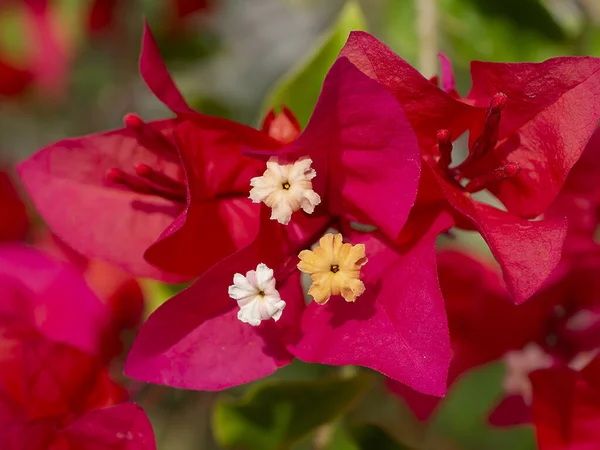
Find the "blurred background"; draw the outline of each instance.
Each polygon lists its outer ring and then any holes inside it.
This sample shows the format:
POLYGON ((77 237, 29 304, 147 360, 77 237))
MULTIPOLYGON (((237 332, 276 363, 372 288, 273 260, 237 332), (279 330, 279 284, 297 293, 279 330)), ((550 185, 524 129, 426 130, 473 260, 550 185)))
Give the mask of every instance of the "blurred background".
MULTIPOLYGON (((476 59, 495 61, 538 61, 561 55, 600 55, 600 0, 581 0, 301 0, 0 0, 0 168, 10 171, 13 164, 54 140, 119 127, 125 113, 135 112, 145 119, 161 118, 170 114, 148 91, 138 75, 137 63, 144 16, 154 31, 170 71, 191 105, 203 112, 258 126, 267 107, 285 101, 306 124, 324 75, 351 29, 365 29, 376 36, 429 77, 438 73, 437 52, 442 50, 453 62, 459 91, 464 95, 469 89, 469 61, 476 59)), ((298 449, 424 448, 439 449, 535 449, 533 434, 529 428, 494 429, 487 424, 487 412, 500 395, 504 367, 500 363, 472 372, 454 387, 430 424, 419 423, 400 400, 388 394, 380 378, 333 383, 326 378, 340 369, 294 363, 268 379, 223 393, 188 392, 153 386, 138 386, 136 397, 152 419, 160 450, 236 448, 261 449, 291 448, 298 449), (318 396, 308 403, 305 396, 320 389, 333 390, 340 407, 322 418, 318 396), (312 418, 296 428, 276 418, 289 414, 312 418), (285 435, 299 441, 293 444, 276 437, 285 435)), ((143 281, 148 313, 173 292, 174 288, 143 281)), ((480 247, 467 236, 465 246, 480 247)))

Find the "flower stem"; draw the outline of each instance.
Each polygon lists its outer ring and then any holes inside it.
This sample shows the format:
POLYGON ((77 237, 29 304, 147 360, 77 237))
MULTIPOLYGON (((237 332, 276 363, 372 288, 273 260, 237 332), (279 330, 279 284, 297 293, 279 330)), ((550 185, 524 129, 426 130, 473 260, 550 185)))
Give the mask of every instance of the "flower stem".
POLYGON ((419 69, 424 76, 429 77, 433 76, 436 72, 437 64, 438 42, 437 21, 437 0, 415 0, 417 15, 417 31, 419 39, 419 69))

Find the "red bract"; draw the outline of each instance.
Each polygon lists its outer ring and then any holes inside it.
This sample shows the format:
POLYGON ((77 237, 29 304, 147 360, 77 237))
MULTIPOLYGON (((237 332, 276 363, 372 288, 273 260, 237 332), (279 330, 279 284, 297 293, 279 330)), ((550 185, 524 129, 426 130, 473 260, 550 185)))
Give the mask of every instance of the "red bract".
POLYGON ((130 118, 126 128, 75 139, 61 141, 44 149, 19 165, 18 171, 39 212, 54 232, 78 252, 90 257, 97 257, 121 266, 133 274, 165 279, 173 278, 145 262, 142 257, 144 251, 185 207, 185 184, 177 150, 166 135, 173 126, 172 119, 144 124, 130 118), (163 183, 154 183, 150 177, 155 174, 163 183), (146 168, 151 169, 146 177, 146 168))
POLYGON ((597 182, 597 177, 600 170, 600 132, 596 131, 589 141, 581 157, 570 172, 568 177, 561 191, 549 209, 548 214, 554 216, 568 216, 569 224, 569 231, 565 245, 565 253, 576 255, 587 249, 594 248, 593 241, 595 231, 600 220, 600 187, 597 182))
POLYGON ((111 322, 114 329, 114 337, 117 338, 123 330, 135 328, 141 323, 143 314, 145 299, 139 283, 127 273, 119 268, 99 260, 91 260, 76 252, 47 230, 43 228, 34 237, 35 248, 41 250, 55 258, 66 263, 80 271, 89 287, 107 306, 111 313, 111 322))
MULTIPOLYGON (((416 205, 424 210, 438 200, 451 207, 461 227, 474 227, 479 230, 502 267, 508 287, 515 301, 522 302, 536 291, 558 263, 566 226, 563 218, 532 222, 525 220, 543 212, 557 194, 595 127, 600 111, 595 100, 599 94, 600 60, 593 58, 559 58, 539 64, 497 64, 473 63, 473 88, 465 102, 439 89, 381 43, 367 33, 353 32, 342 52, 358 67, 392 92, 403 108, 418 137, 424 162, 422 181, 416 205), (452 168, 452 141, 466 131, 470 132, 470 152, 466 160, 452 168), (472 200, 470 194, 483 189, 491 190, 505 204, 510 212, 504 212, 472 200)), ((415 224, 407 230, 419 229, 419 225, 415 224)), ((424 220, 415 214, 414 220, 424 220)))
POLYGON ((565 367, 555 367, 534 372, 530 376, 533 388, 533 420, 540 450, 590 450, 597 449, 600 444, 600 359, 596 358, 579 372, 565 367))
POLYGON ((258 223, 258 208, 247 199, 250 179, 262 172, 262 164, 240 154, 242 146, 274 148, 284 145, 265 133, 237 123, 196 113, 188 107, 166 70, 150 31, 146 28, 140 65, 141 73, 153 92, 177 114, 179 118, 145 123, 138 116, 128 115, 125 119, 126 127, 118 130, 62 141, 45 148, 19 166, 19 173, 41 214, 56 234, 77 251, 87 256, 106 260, 136 275, 172 281, 193 277, 252 240, 258 223), (172 136, 176 129, 177 144, 172 136), (238 227, 242 221, 247 227, 238 227))
POLYGON ((111 322, 109 309, 91 292, 77 271, 35 250, 18 245, 4 245, 0 250, 0 274, 27 287, 26 295, 18 301, 18 305, 12 304, 8 298, 2 308, 11 307, 6 312, 19 312, 21 318, 50 340, 67 344, 89 354, 100 355, 103 349, 105 332, 111 322))
POLYGON ((7 241, 21 241, 25 238, 29 230, 29 220, 26 207, 20 198, 18 193, 9 176, 8 173, 0 171, 0 203, 2 206, 0 213, 0 242, 7 241))
POLYGON ((0 346, 3 350, 0 355, 0 444, 3 449, 60 450, 70 448, 94 450, 116 445, 124 449, 155 449, 151 426, 139 407, 131 403, 122 403, 126 398, 126 392, 109 378, 107 369, 103 364, 103 343, 108 310, 89 290, 76 272, 38 252, 17 246, 9 246, 0 248, 0 346))

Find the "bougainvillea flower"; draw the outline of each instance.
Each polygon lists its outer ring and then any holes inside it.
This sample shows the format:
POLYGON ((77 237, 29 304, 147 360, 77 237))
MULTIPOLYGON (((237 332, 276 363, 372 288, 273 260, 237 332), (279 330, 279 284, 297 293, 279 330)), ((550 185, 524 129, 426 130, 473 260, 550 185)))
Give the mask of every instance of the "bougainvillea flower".
MULTIPOLYGON (((250 179, 262 176, 266 168, 264 161, 239 155, 242 146, 249 155, 266 159, 277 157, 280 164, 293 163, 308 157, 317 176, 311 180, 313 190, 319 195, 321 202, 314 210, 314 216, 351 217, 366 223, 373 223, 392 236, 398 234, 414 201, 414 189, 419 173, 418 149, 414 135, 401 110, 391 95, 343 59, 333 66, 326 78, 321 96, 306 130, 300 136, 298 123, 286 108, 277 116, 268 115, 263 128, 269 130, 269 134, 238 124, 197 113, 189 108, 167 71, 151 33, 146 29, 140 66, 142 75, 153 93, 181 119, 174 131, 188 178, 190 195, 188 208, 146 253, 146 258, 155 264, 178 273, 200 273, 208 267, 206 253, 221 258, 248 244, 258 231, 259 208, 248 201, 250 179), (227 191, 229 203, 206 202, 207 190, 221 199, 227 191), (202 240, 197 230, 204 224, 217 222, 202 240), (227 159, 224 154, 223 142, 229 145, 227 159), (220 165, 211 164, 218 158, 220 165)), ((311 195, 310 206, 305 204, 305 210, 311 211, 317 197, 311 195)), ((301 217, 302 212, 295 212, 290 223, 301 217)))
MULTIPOLYGON (((364 32, 353 32, 341 53, 368 75, 392 92, 404 110, 419 140, 424 165, 417 205, 423 209, 440 201, 454 210, 458 226, 477 229, 484 237, 502 268, 511 295, 518 303, 530 297, 541 285, 558 263, 566 226, 563 218, 535 221, 525 220, 542 214, 561 188, 571 167, 575 164, 595 127, 600 111, 595 99, 599 90, 600 60, 593 58, 558 58, 538 64, 514 64, 472 63, 473 87, 466 100, 457 99, 430 82, 378 40, 364 32), (452 141, 469 130, 469 156, 461 163, 453 165, 452 141), (507 208, 508 213, 473 200, 471 194, 486 188, 498 197, 507 208), (578 114, 571 113, 576 106, 578 114)), ((420 229, 416 224, 407 230, 420 229)))
POLYGON ((243 322, 257 327, 264 320, 272 319, 277 322, 281 316, 286 304, 282 299, 276 288, 276 280, 274 277, 274 271, 268 267, 263 263, 259 263, 255 270, 248 271, 245 276, 239 273, 234 274, 233 283, 228 290, 229 296, 238 302, 240 309, 238 313, 238 319, 243 322))
POLYGON ((301 209, 308 214, 312 214, 315 208, 321 201, 320 196, 313 191, 311 181, 317 174, 311 167, 312 162, 311 158, 302 158, 292 163, 280 164, 277 158, 271 157, 267 163, 267 170, 259 177, 251 178, 250 183, 252 187, 249 198, 255 203, 263 202, 272 209, 271 219, 277 220, 281 223, 286 225, 290 222, 292 214, 301 209))
POLYGON ((320 239, 319 244, 314 250, 303 250, 298 256, 300 260, 298 264, 298 269, 305 273, 310 274, 312 283, 308 292, 318 304, 325 304, 332 295, 340 295, 348 302, 355 302, 357 298, 364 293, 365 289, 364 283, 360 280, 360 269, 369 261, 366 257, 364 244, 353 245, 349 243, 343 243, 343 236, 339 233, 335 234, 329 233, 320 239))
POLYGON ((537 439, 540 450, 590 450, 598 448, 600 444, 600 430, 599 426, 600 416, 600 358, 596 358, 586 366, 579 371, 565 367, 554 367, 533 372, 530 376, 533 388, 533 422, 535 426, 537 439))
POLYGON ((0 204, 2 208, 0 212, 0 242, 9 241, 22 241, 26 236, 29 230, 29 220, 26 207, 22 201, 8 173, 0 171, 0 204))
MULTIPOLYGON (((265 161, 274 156, 291 162, 310 157, 317 175, 311 184, 322 200, 312 216, 297 212, 287 226, 268 220, 269 212, 263 205, 263 217, 255 242, 210 269, 189 288, 160 307, 142 327, 128 358, 126 373, 139 380, 195 389, 222 389, 266 376, 296 356, 304 360, 338 365, 355 364, 371 367, 427 393, 441 395, 445 392, 449 354, 448 331, 435 271, 434 237, 452 225, 448 214, 433 218, 430 233, 413 248, 397 249, 389 238, 398 236, 406 220, 416 193, 419 162, 417 145, 404 116, 393 97, 377 83, 362 74, 343 57, 334 64, 326 78, 314 113, 304 133, 287 146, 275 151, 249 148, 245 151, 265 161), (312 302, 301 320, 304 303, 298 280, 298 252, 316 242, 325 228, 336 225, 340 218, 352 218, 377 225, 381 231, 372 236, 343 231, 351 244, 365 243, 368 264, 364 268, 365 292, 351 304, 334 295, 325 307, 312 302), (280 298, 287 302, 279 321, 264 320, 254 328, 237 319, 238 307, 227 292, 234 274, 254 270, 260 262, 273 270, 280 298), (405 281, 400 293, 396 284, 399 279, 405 281)), ((162 97, 179 109, 177 96, 163 91, 162 97)))

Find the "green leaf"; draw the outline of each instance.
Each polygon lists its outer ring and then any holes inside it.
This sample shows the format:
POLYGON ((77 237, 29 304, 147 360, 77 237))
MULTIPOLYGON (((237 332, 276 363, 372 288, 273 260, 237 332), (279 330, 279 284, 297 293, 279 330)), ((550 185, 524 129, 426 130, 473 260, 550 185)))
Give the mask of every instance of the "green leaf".
POLYGON ((440 27, 441 33, 440 42, 443 50, 452 58, 456 68, 459 72, 468 73, 468 63, 472 60, 499 61, 540 61, 569 51, 566 41, 559 39, 552 39, 535 29, 519 25, 516 18, 509 19, 504 15, 497 14, 486 16, 481 13, 481 4, 472 0, 440 0, 440 27))
POLYGON ((382 428, 374 424, 362 424, 352 428, 351 433, 360 450, 368 450, 372 449, 383 450, 408 450, 410 448, 400 443, 388 432, 382 428))
POLYGON ((356 0, 348 0, 341 12, 337 20, 327 34, 320 41, 313 53, 297 65, 277 83, 268 95, 261 112, 263 116, 271 107, 277 108, 283 104, 289 107, 295 114, 302 125, 306 125, 318 98, 324 78, 337 57, 339 52, 345 43, 351 31, 356 30, 364 30, 366 26, 362 12, 356 0))
POLYGON ((313 430, 334 420, 350 408, 371 386, 371 375, 363 372, 351 378, 333 378, 315 381, 279 382, 272 381, 255 386, 243 399, 220 399, 215 406, 213 420, 214 434, 220 446, 254 450, 273 450, 286 448, 313 430))
POLYGON ((546 38, 557 41, 562 40, 566 38, 564 31, 555 21, 553 17, 543 3, 539 0, 506 0, 500 1, 478 0, 466 0, 483 15, 483 20, 490 18, 503 18, 509 21, 517 28, 530 30, 546 38))
POLYGON ((381 30, 378 29, 378 36, 387 45, 400 56, 408 62, 415 66, 418 62, 418 57, 419 47, 417 44, 419 38, 416 27, 416 2, 413 0, 390 0, 386 2, 381 19, 381 30))
POLYGON ((191 283, 172 284, 168 284, 146 279, 142 279, 140 282, 146 300, 145 309, 145 315, 147 317, 168 300, 189 286, 191 283))

